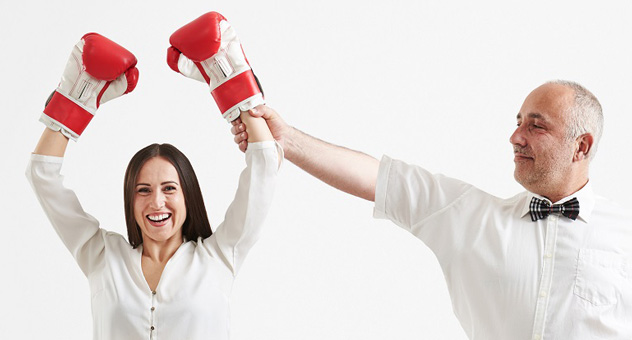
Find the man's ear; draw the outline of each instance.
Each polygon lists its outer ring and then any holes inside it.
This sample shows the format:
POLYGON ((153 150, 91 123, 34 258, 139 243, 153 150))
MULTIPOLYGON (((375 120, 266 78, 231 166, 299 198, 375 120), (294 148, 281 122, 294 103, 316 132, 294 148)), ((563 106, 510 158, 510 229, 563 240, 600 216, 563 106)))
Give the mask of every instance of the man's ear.
POLYGON ((594 141, 593 134, 587 133, 580 136, 576 139, 576 144, 577 148, 573 157, 573 161, 581 161, 590 158, 590 152, 592 152, 592 148, 594 141))

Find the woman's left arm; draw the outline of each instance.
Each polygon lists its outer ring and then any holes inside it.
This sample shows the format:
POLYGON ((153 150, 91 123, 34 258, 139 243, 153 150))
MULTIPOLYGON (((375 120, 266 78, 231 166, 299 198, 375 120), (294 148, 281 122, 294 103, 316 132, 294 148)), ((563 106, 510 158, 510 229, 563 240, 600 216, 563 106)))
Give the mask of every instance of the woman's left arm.
POLYGON ((224 221, 218 227, 214 234, 202 243, 213 253, 217 252, 219 256, 235 276, 249 251, 258 239, 271 203, 276 182, 277 173, 282 155, 282 151, 273 138, 263 118, 253 118, 245 111, 241 116, 249 137, 249 147, 245 155, 247 165, 240 175, 238 188, 233 201, 227 210, 224 221))

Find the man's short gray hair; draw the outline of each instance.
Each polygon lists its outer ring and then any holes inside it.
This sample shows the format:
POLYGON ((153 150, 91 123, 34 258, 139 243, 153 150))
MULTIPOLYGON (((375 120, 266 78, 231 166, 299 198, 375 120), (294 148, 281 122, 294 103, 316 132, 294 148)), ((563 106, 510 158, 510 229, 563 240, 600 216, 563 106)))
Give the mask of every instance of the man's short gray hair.
POLYGON ((597 147, 603 131, 603 114, 601 105, 595 96, 583 86, 575 82, 563 80, 554 80, 546 83, 563 85, 574 90, 575 96, 575 100, 574 104, 570 109, 569 119, 567 129, 567 136, 568 140, 574 140, 581 135, 587 133, 592 134, 594 141, 588 156, 591 161, 597 151, 597 147))

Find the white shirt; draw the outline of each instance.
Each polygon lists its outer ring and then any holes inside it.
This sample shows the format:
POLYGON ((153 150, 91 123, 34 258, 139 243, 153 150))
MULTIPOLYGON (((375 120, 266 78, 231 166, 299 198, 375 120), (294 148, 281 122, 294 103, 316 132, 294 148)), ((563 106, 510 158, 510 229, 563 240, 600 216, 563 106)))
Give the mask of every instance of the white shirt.
POLYGON ((151 291, 144 277, 141 266, 142 246, 134 250, 123 236, 100 228, 97 220, 83 211, 74 192, 62 186, 63 178, 60 174, 63 159, 59 157, 32 155, 27 171, 27 176, 44 210, 61 239, 72 254, 88 279, 91 291, 94 339, 151 339, 156 340, 179 339, 229 340, 229 297, 235 276, 249 251, 258 238, 266 215, 270 206, 275 184, 279 158, 275 142, 250 143, 245 156, 247 165, 240 176, 236 196, 226 213, 225 220, 208 239, 184 242, 167 263, 155 292, 151 291))
POLYGON ((384 156, 380 164, 376 191, 374 217, 389 219, 419 238, 434 252, 440 263, 449 289, 454 312, 469 338, 485 340, 568 339, 632 339, 632 213, 594 195, 590 183, 560 203, 577 196, 581 211, 576 222, 555 213, 543 220, 532 222, 528 212, 532 193, 524 192, 508 199, 497 198, 466 183, 440 175, 433 175, 421 168, 384 156))

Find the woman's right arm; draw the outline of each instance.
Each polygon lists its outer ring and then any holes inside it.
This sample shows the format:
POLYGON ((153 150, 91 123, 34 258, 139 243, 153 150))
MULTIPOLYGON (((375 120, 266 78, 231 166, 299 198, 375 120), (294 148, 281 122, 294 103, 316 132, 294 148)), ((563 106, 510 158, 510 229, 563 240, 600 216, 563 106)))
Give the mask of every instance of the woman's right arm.
POLYGON ((60 157, 64 156, 66 148, 68 144, 69 138, 65 136, 59 131, 54 131, 50 129, 45 128, 35 149, 33 153, 39 155, 60 157))
POLYGON ((138 72, 134 55, 119 45, 96 33, 88 33, 74 46, 61 79, 57 88, 46 104, 40 119, 46 126, 27 167, 26 174, 44 211, 58 234, 75 259, 86 276, 87 276, 103 263, 105 244, 105 231, 99 228, 99 223, 95 218, 84 212, 74 192, 63 185, 63 177, 60 172, 69 138, 77 141, 101 104, 131 91, 135 88, 138 78, 138 72))
POLYGON ((68 138, 58 131, 52 131, 46 127, 32 155, 26 171, 26 175, 44 211, 55 230, 75 259, 86 276, 102 263, 105 245, 104 238, 104 232, 99 227, 99 223, 95 218, 84 212, 74 192, 63 186, 63 177, 60 172, 66 147, 68 143, 68 138))

